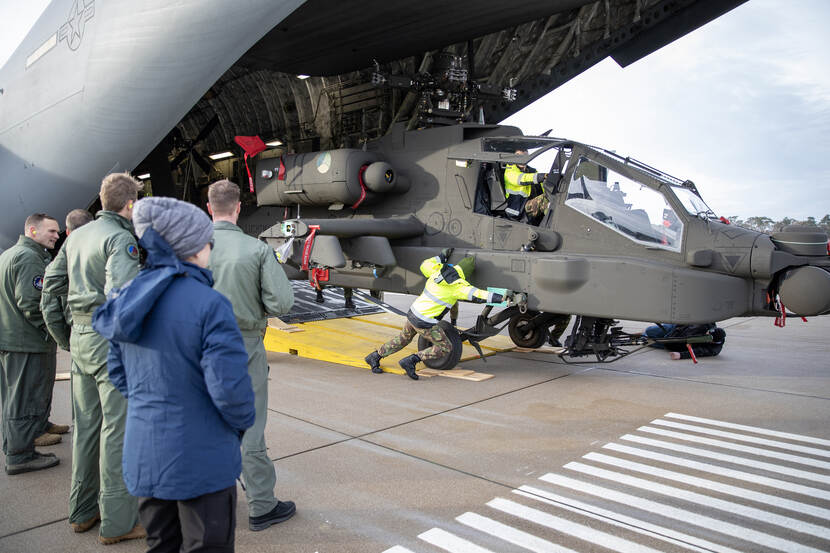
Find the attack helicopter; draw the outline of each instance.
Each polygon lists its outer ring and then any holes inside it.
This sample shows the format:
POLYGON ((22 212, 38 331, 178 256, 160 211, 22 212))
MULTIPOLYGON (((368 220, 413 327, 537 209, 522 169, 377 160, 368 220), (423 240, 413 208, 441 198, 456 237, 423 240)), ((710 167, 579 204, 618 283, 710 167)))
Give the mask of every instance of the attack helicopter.
POLYGON ((578 316, 562 354, 567 358, 589 357, 605 363, 620 358, 646 342, 640 335, 628 334, 616 323, 618 319, 686 324, 711 322, 739 316, 780 316, 788 311, 803 316, 830 313, 830 263, 826 234, 813 228, 790 227, 772 236, 735 226, 713 213, 690 180, 682 180, 642 162, 605 149, 562 138, 523 135, 517 127, 464 123, 413 130, 398 125, 385 136, 358 148, 283 155, 257 162, 255 183, 258 206, 283 206, 282 216, 259 236, 279 252, 289 277, 327 285, 413 294, 420 293, 425 281, 418 268, 421 261, 453 247, 450 263, 470 254, 477 258, 472 284, 509 289, 521 293, 514 305, 485 306, 473 328, 459 331, 444 323, 454 345, 453 353, 429 366, 450 369, 459 359, 462 339, 475 343, 508 327, 511 339, 520 347, 541 347, 557 314, 578 316), (550 202, 541 220, 507 217, 503 178, 505 163, 524 165, 543 158, 553 160, 540 189, 550 202))

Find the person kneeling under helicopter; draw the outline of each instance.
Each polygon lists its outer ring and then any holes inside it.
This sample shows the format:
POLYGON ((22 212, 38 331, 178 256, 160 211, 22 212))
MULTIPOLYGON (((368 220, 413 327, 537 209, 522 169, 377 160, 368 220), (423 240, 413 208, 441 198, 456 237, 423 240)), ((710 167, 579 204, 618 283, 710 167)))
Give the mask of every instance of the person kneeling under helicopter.
MULTIPOLYGON (((432 346, 400 360, 399 364, 410 378, 418 380, 415 368, 418 362, 440 358, 450 353, 452 349, 451 343, 443 329, 439 324, 440 319, 461 299, 478 303, 501 303, 505 298, 501 294, 476 288, 467 281, 475 268, 475 256, 466 256, 455 265, 447 263, 452 252, 452 248, 442 250, 441 255, 429 258, 422 262, 420 269, 427 281, 423 291, 413 303, 407 314, 407 320, 400 334, 366 356, 365 360, 374 373, 381 374, 380 360, 402 349, 412 341, 416 334, 423 336, 432 346)), ((513 292, 507 292, 506 296, 511 296, 513 292)))

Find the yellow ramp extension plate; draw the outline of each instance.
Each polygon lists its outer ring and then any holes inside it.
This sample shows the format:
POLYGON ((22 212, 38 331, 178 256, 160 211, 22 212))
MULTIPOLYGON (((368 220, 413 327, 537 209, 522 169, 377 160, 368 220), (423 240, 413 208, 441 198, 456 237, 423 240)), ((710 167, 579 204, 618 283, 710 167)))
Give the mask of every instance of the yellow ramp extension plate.
MULTIPOLYGON (((292 325, 303 331, 286 332, 269 325, 264 341, 265 349, 272 352, 288 353, 304 357, 361 368, 368 369, 364 359, 367 354, 399 333, 405 322, 405 317, 390 313, 377 314, 302 323, 292 325)), ((405 374, 398 364, 400 359, 417 352, 417 335, 411 344, 402 350, 382 360, 381 366, 386 372, 405 374)), ((485 356, 513 349, 514 345, 508 337, 498 335, 487 339, 480 343, 485 356)), ((478 358, 478 353, 470 344, 464 343, 461 361, 478 358)))

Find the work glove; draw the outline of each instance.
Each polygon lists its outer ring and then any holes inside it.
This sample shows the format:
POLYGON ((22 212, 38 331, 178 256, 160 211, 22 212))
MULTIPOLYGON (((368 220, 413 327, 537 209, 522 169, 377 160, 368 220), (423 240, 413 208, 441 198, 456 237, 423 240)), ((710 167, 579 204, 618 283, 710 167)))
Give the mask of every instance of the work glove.
POLYGON ((454 250, 454 248, 444 248, 441 252, 439 256, 441 263, 446 264, 451 256, 454 250))
POLYGON ((543 182, 546 178, 547 177, 547 173, 535 173, 534 178, 534 182, 535 184, 539 184, 543 182))

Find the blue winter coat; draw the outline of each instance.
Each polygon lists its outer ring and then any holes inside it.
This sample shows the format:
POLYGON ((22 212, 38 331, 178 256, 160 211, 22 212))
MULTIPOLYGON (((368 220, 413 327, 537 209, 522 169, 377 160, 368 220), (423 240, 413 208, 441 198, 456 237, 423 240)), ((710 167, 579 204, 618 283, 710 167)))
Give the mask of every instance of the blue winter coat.
POLYGON ((189 263, 179 261, 166 241, 152 229, 148 229, 139 243, 149 252, 145 268, 127 285, 111 293, 109 300, 96 310, 93 320, 95 330, 111 341, 108 370, 111 381, 128 400, 123 457, 123 475, 128 490, 134 496, 176 500, 188 499, 233 486, 241 471, 240 435, 255 422, 254 394, 247 370, 247 354, 229 301, 212 288, 212 272, 189 263))

